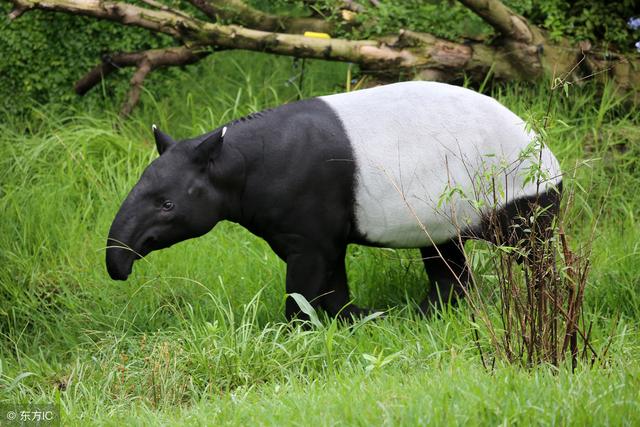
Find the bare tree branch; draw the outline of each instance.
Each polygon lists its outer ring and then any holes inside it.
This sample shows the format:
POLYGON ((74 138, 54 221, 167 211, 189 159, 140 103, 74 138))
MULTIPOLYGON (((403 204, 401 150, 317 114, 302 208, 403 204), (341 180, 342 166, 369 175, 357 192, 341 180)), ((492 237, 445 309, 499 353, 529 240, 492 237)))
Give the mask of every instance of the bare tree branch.
POLYGON ((331 33, 333 29, 333 25, 329 22, 325 20, 317 18, 294 17, 274 15, 263 12, 248 5, 243 0, 187 0, 200 10, 215 23, 220 19, 227 20, 246 27, 266 31, 280 31, 288 33, 302 33, 309 31, 331 33))
POLYGON ((127 97, 121 109, 120 114, 121 117, 125 117, 129 115, 139 100, 144 80, 151 71, 152 67, 149 61, 143 59, 130 81, 130 89, 127 95, 127 97))
POLYGON ((119 53, 103 56, 102 62, 92 69, 75 84, 76 94, 83 95, 111 73, 121 68, 128 67, 136 67, 136 71, 131 79, 129 92, 121 110, 121 116, 129 115, 139 99, 144 80, 148 74, 158 68, 169 66, 189 65, 196 62, 211 53, 211 49, 193 48, 183 46, 127 53, 119 53))
POLYGON ((148 9, 124 2, 115 2, 104 0, 12 0, 15 6, 26 10, 35 8, 52 11, 58 11, 110 20, 163 33, 189 44, 216 46, 225 48, 253 50, 286 55, 332 60, 356 62, 369 69, 387 69, 423 67, 432 61, 408 50, 392 48, 384 42, 371 40, 320 39, 291 34, 261 31, 234 25, 223 25, 201 21, 195 18, 184 18, 171 12, 148 9))
POLYGON ((355 1, 351 0, 343 0, 343 8, 353 12, 360 13, 364 12, 366 10, 364 6, 361 4, 355 1))
POLYGON ((14 18, 29 10, 36 9, 48 11, 54 11, 87 16, 119 22, 124 25, 136 26, 156 32, 164 33, 177 39, 181 39, 184 31, 188 30, 189 24, 185 29, 184 22, 198 26, 195 20, 182 17, 166 11, 161 11, 143 8, 132 4, 105 0, 54 0, 50 1, 42 0, 12 0, 15 9, 10 13, 9 17, 14 18))
POLYGON ((534 42, 534 35, 526 19, 512 11, 499 0, 458 0, 463 4, 479 16, 500 33, 506 37, 519 42, 530 43, 534 42))
MULTIPOLYGON (((358 13, 365 12, 366 8, 362 3, 352 0, 342 0, 341 2, 340 9, 347 10, 358 13)), ((308 6, 320 16, 330 13, 330 10, 326 8, 327 4, 320 3, 316 0, 303 0, 303 3, 308 6)), ((375 0, 369 0, 369 3, 374 7, 379 7, 380 5, 379 1, 375 0)))
POLYGON ((14 4, 14 6, 13 10, 9 13, 8 18, 10 21, 18 18, 29 9, 25 6, 20 4, 14 4))

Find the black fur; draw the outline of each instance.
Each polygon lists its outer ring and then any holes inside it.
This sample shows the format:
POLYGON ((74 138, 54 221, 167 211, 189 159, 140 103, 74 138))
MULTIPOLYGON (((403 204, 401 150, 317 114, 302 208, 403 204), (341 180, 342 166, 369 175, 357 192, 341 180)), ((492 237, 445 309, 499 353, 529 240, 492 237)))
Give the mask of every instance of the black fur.
MULTIPOLYGON (((245 164, 245 184, 236 218, 228 218, 242 225, 255 234, 265 239, 276 253, 287 265, 286 291, 300 293, 315 305, 323 308, 333 315, 359 313, 359 308, 349 304, 349 296, 344 261, 346 246, 352 240, 355 233, 353 212, 355 163, 349 142, 340 122, 331 109, 323 101, 312 99, 291 104, 266 112, 263 116, 245 121, 240 125, 232 125, 229 129, 230 143, 242 154, 245 164)), ((286 307, 286 315, 292 318, 298 311, 295 302, 289 298, 286 307)))

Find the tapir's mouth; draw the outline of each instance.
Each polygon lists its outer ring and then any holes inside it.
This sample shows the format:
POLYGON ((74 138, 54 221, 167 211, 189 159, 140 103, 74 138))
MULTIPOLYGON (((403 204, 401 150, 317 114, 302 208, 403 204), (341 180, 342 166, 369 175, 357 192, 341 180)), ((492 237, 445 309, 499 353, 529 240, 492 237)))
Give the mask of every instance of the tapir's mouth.
POLYGON ((107 270, 110 276, 114 280, 126 280, 132 271, 133 262, 139 257, 128 249, 116 247, 107 249, 106 262, 107 270))
POLYGON ((155 237, 151 236, 144 239, 141 244, 130 248, 118 243, 114 244, 110 241, 106 253, 106 264, 108 273, 113 280, 126 280, 131 273, 133 268, 133 263, 137 260, 147 255, 158 247, 158 242, 155 237), (138 246, 138 250, 134 249, 138 246))

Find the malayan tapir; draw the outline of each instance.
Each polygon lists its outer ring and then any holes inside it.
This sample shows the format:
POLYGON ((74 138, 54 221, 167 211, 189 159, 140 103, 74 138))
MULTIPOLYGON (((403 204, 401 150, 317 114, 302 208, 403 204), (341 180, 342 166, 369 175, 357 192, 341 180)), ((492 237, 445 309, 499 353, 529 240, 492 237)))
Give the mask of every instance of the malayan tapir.
MULTIPOLYGON (((427 309, 432 303, 457 296, 470 277, 461 243, 470 236, 491 240, 487 218, 492 214, 506 227, 515 227, 517 217, 526 222, 534 203, 550 216, 557 211, 562 180, 558 161, 548 149, 540 146, 523 120, 494 99, 465 88, 434 82, 404 82, 346 93, 318 97, 287 104, 235 120, 201 136, 177 142, 153 126, 159 156, 147 168, 118 211, 109 233, 105 262, 111 278, 125 281, 131 272, 133 262, 148 253, 209 232, 220 220, 234 221, 265 240, 286 265, 286 292, 300 294, 329 314, 349 317, 366 312, 350 302, 344 259, 348 243, 395 248, 420 248, 431 286, 422 308, 427 309)), ((287 318, 300 314, 294 300, 286 300, 287 318)))

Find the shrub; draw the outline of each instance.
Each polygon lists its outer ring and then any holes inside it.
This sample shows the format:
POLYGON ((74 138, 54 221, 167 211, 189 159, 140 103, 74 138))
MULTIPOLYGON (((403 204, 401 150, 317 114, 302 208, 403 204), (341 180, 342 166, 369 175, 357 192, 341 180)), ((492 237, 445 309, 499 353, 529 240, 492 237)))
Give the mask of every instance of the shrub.
MULTIPOLYGON (((54 100, 68 102, 78 98, 73 91, 73 83, 100 61, 101 55, 108 52, 146 49, 169 44, 170 39, 141 29, 126 27, 109 22, 63 14, 33 11, 8 24, 0 27, 0 57, 4 59, 0 63, 0 108, 16 113, 33 102, 44 103, 54 100)), ((0 14, 6 17, 10 9, 10 4, 4 2, 0 7, 0 14)))

